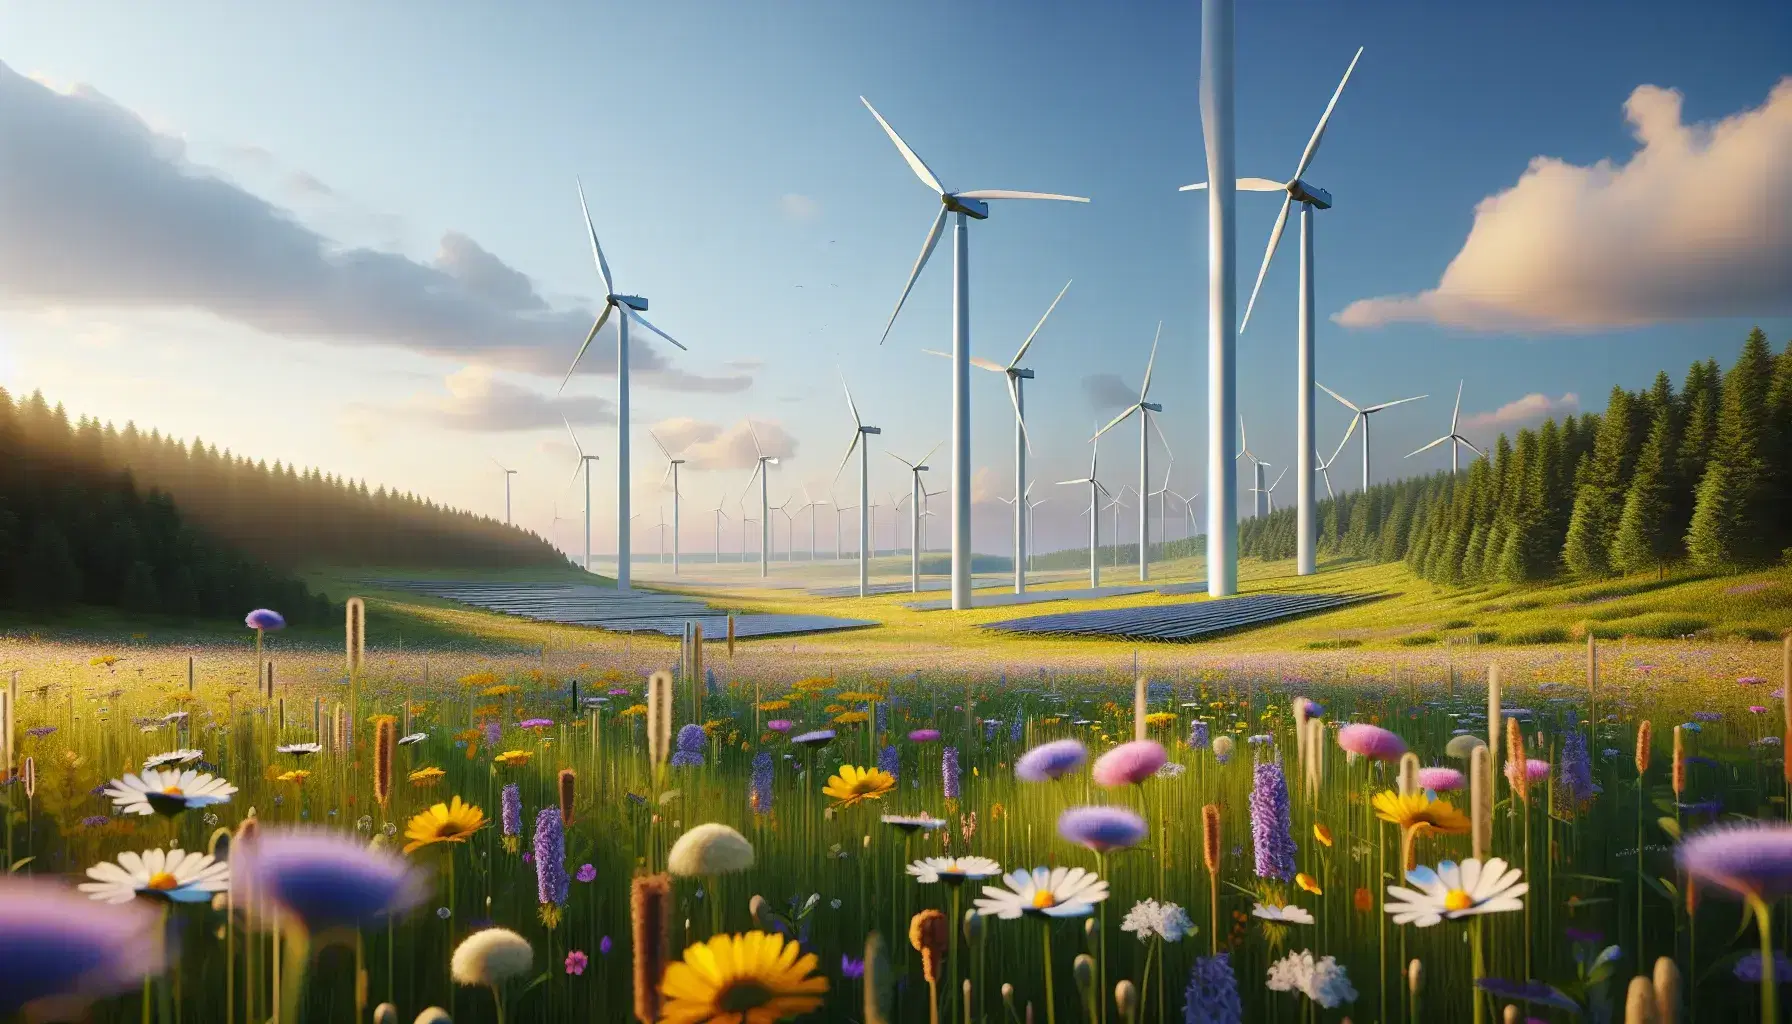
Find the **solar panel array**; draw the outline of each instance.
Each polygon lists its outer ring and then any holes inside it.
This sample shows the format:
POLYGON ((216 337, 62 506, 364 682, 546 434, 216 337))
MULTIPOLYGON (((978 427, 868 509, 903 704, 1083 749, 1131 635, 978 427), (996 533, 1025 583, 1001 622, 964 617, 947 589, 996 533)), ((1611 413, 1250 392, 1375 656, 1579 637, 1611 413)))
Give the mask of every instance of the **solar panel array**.
MULTIPOLYGON (((708 637, 726 636, 728 614, 692 597, 637 589, 628 591, 582 584, 506 583, 397 580, 368 581, 386 588, 407 590, 530 619, 601 628, 616 632, 649 632, 681 637, 687 621, 699 623, 708 637)), ((735 616, 735 635, 740 638, 792 635, 876 626, 876 621, 829 616, 744 613, 735 616)))
POLYGON ((1364 601, 1379 596, 1372 594, 1261 594, 1224 599, 1142 607, 1052 614, 983 624, 983 628, 1009 633, 1068 636, 1095 636, 1142 640, 1184 641, 1364 601))
POLYGON ((1164 585, 1157 588, 1159 594, 1167 596, 1173 596, 1194 593, 1206 593, 1209 584, 1204 580, 1196 581, 1164 585))
MULTIPOLYGON (((1035 590, 1020 594, 1011 593, 977 594, 973 595, 973 605, 980 608, 1053 602, 1067 600, 1083 600, 1132 595, 1153 591, 1151 586, 1113 586, 1064 590, 1035 590)), ((934 599, 905 603, 905 607, 913 610, 926 611, 951 609, 950 599, 934 599)))
MULTIPOLYGON (((874 583, 868 585, 865 593, 869 596, 911 592, 911 584, 906 580, 892 582, 874 583)), ((857 583, 845 586, 835 586, 808 590, 811 596, 836 598, 860 596, 857 583)), ((923 578, 919 582, 919 592, 950 590, 950 577, 923 578)), ((1011 580, 1012 576, 1002 577, 979 577, 973 577, 973 587, 988 587, 1000 585, 1004 580, 1011 580)))

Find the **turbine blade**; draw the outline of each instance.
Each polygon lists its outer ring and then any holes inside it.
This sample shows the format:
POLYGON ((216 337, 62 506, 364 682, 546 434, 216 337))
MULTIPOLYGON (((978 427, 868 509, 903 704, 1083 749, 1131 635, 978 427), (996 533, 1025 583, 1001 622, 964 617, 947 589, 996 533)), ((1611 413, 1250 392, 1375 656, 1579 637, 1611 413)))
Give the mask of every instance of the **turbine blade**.
POLYGON ((1337 457, 1354 432, 1355 428, 1361 420, 1363 416, 1359 415, 1353 416, 1349 425, 1338 446, 1334 451, 1333 455, 1328 461, 1328 465, 1335 461, 1337 457))
POLYGON ((855 436, 863 424, 851 395, 849 387, 842 373, 840 377, 846 399, 848 402, 850 411, 855 423, 855 436))
POLYGON ((575 356, 559 388, 559 392, 563 392, 565 387, 580 361, 599 331, 607 321, 613 307, 607 300, 601 312, 575 356))
POLYGON ((950 353, 929 349, 922 349, 922 353, 949 359, 952 358, 950 353))
POLYGON ((670 478, 673 466, 669 462, 665 472, 662 476, 661 486, 663 487, 668 479, 670 478))
POLYGON ((654 325, 638 312, 625 306, 626 315, 630 317, 653 333, 658 335, 666 341, 681 350, 689 351, 685 346, 654 325))
POLYGON ((752 472, 746 486, 743 490, 740 498, 737 498, 737 502, 743 500, 746 495, 750 492, 752 485, 758 477, 764 464, 756 461, 752 472))
POLYGON ((891 329, 916 280, 933 252, 943 229, 949 210, 942 205, 926 239, 924 246, 916 262, 880 339, 880 345, 886 340, 891 329))
POLYGON ((1459 380, 1459 386, 1452 415, 1451 432, 1453 434, 1458 430, 1458 420, 1464 381, 1459 380))
POLYGON ((563 415, 563 421, 574 444, 575 450, 582 459, 584 455, 582 448, 576 437, 576 433, 573 430, 568 419, 563 415))
POLYGON ((984 358, 974 356, 969 358, 969 362, 972 366, 994 372, 1002 373, 1006 373, 1007 367, 984 358))
POLYGON ((912 463, 891 451, 886 450, 885 453, 913 471, 915 467, 925 461, 925 458, 919 462, 912 463))
POLYGON ((1245 420, 1241 413, 1238 417, 1239 423, 1239 439, 1240 455, 1244 454, 1248 452, 1248 441, 1245 428, 1245 420))
POLYGON ((1314 382, 1319 388, 1354 412, 1360 414, 1365 411, 1360 409, 1342 396, 1319 382, 1314 382))
POLYGON ((1154 336, 1153 346, 1148 361, 1147 367, 1144 376, 1140 396, 1140 403, 1145 402, 1154 366, 1155 358, 1161 336, 1162 321, 1159 321, 1154 336))
POLYGON ((666 458, 671 459, 672 457, 669 451, 653 431, 650 427, 648 432, 666 458))
POLYGON ((1297 180, 1302 176, 1315 156, 1332 113, 1363 51, 1363 47, 1359 47, 1344 75, 1327 105, 1306 148, 1303 153, 1294 175, 1297 180))
POLYGON ((757 455, 763 459, 765 454, 756 433, 756 430, 749 416, 747 421, 751 435, 755 445, 757 455))
POLYGON ((997 189, 967 191, 955 194, 962 197, 983 200, 996 199, 1039 200, 1051 200, 1084 203, 1090 202, 1089 198, 1059 194, 997 189))
POLYGON ((1278 474, 1274 482, 1269 485, 1268 491, 1273 491, 1285 476, 1288 471, 1286 467, 1278 474))
POLYGON ((1030 440, 1030 434, 1026 426, 1024 416, 1021 409, 1015 379, 1009 375, 1006 379, 1009 396, 1016 413, 1016 421, 1020 428, 1027 451, 1030 455, 1033 451, 1030 440))
MULTIPOLYGON (((1156 432, 1172 466, 1174 457, 1168 441, 1155 417, 1147 415, 1147 420, 1156 432)), ((1166 488, 1169 477, 1170 466, 1166 466, 1165 483, 1166 488)))
POLYGON ((1024 341, 1010 363, 1009 369, 1018 365, 1040 330, 1070 286, 1071 281, 1067 281, 1066 285, 1061 290, 1024 341))
POLYGON ((1285 192, 1288 187, 1285 183, 1261 177, 1247 177, 1237 179, 1235 187, 1241 191, 1264 192, 1285 192))
POLYGON ((1205 190, 1208 186, 1208 182, 1199 182, 1180 187, 1177 191, 1184 191, 1205 190))
POLYGON ((928 450, 926 454, 913 465, 921 465, 926 463, 938 450, 943 442, 937 442, 934 446, 928 450))
POLYGON ((1452 435, 1446 435, 1435 440, 1403 457, 1408 458, 1416 455, 1450 441, 1453 439, 1452 435))
POLYGON ((937 177, 870 103, 865 97, 861 96, 861 101, 872 114, 889 137, 918 178, 937 194, 944 195, 946 190, 937 177))
POLYGON ((1479 456, 1485 457, 1486 453, 1477 447, 1467 439, 1459 435, 1452 435, 1456 441, 1467 446, 1479 456))
POLYGON ((1328 493, 1328 498, 1335 499, 1335 494, 1329 480, 1329 474, 1326 467, 1321 467, 1320 471, 1328 493))
POLYGON ((606 292, 606 300, 615 290, 612 275, 600 246, 582 188, 582 180, 575 179, 582 211, 586 222, 595 260, 606 292))
POLYGON ((1099 437, 1113 427, 1121 423, 1133 413, 1142 409, 1139 405, 1135 404, 1129 407, 1097 431, 1092 439, 1099 437))
POLYGON ((1428 395, 1421 395, 1388 402, 1366 408, 1361 411, 1365 414, 1370 413, 1406 403, 1419 400, 1428 397, 1428 395))
POLYGON ((582 457, 576 461, 572 474, 568 480, 567 484, 563 485, 562 492, 570 485, 577 480, 580 469, 584 467, 585 462, 582 457))
POLYGON ((1285 197, 1270 237, 1268 245, 1239 330, 1242 333, 1248 323, 1267 271, 1285 228, 1293 196, 1289 195, 1285 197))

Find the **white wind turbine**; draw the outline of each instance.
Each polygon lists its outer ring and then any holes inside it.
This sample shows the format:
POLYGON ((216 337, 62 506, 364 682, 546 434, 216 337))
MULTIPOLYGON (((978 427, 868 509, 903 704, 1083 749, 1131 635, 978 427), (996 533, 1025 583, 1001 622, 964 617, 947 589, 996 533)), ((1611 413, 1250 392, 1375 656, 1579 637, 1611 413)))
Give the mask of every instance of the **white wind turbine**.
MULTIPOLYGON (((1004 375, 1011 403, 1015 411, 1015 493, 1020 494, 1029 486, 1026 476, 1026 459, 1030 451, 1030 439, 1025 424, 1023 381, 1035 378, 1035 372, 1019 365, 1040 330, 1072 283, 1068 280, 1006 367, 978 357, 970 358, 971 365, 1004 375)), ((1013 537, 1014 541, 1014 594, 1025 593, 1026 558, 1028 529, 1021 506, 1016 505, 1013 537)), ((932 350, 922 350, 930 354, 950 359, 951 354, 932 350)))
POLYGON ((1123 485, 1122 490, 1116 494, 1112 495, 1112 499, 1103 510, 1113 512, 1113 527, 1112 548, 1113 566, 1117 569, 1119 556, 1120 538, 1118 527, 1118 518, 1121 509, 1130 507, 1125 505, 1124 498, 1131 485, 1123 485))
POLYGON ((606 293, 602 310, 574 358, 560 387, 562 392, 583 355, 614 310, 619 312, 617 319, 618 340, 617 355, 618 390, 617 415, 618 429, 617 472, 617 563, 616 586, 619 591, 630 590, 631 523, 630 500, 630 435, 629 322, 633 320, 681 350, 686 348, 640 315, 649 308, 648 300, 638 296, 616 294, 612 274, 600 246, 580 182, 578 192, 596 264, 606 293))
POLYGON ((830 499, 836 513, 836 560, 844 560, 843 535, 840 522, 840 516, 848 512, 859 508, 859 505, 851 505, 843 506, 839 504, 837 499, 832 498, 830 488, 830 499))
POLYGON ((1102 509, 1100 503, 1101 496, 1108 493, 1105 487, 1100 484, 1097 478, 1098 466, 1098 442, 1092 442, 1091 466, 1088 477, 1057 482, 1058 485, 1088 485, 1090 505, 1086 513, 1090 515, 1090 587, 1100 586, 1099 545, 1099 514, 1102 509))
POLYGON ((886 453, 908 468, 911 475, 911 490, 909 494, 893 502, 898 509, 903 501, 911 502, 911 592, 919 593, 919 574, 921 550, 921 537, 922 519, 925 514, 923 497, 924 489, 920 474, 930 469, 926 462, 939 448, 937 444, 918 460, 911 462, 891 452, 886 453))
MULTIPOLYGON (((584 469, 585 481, 584 552, 583 568, 590 572, 591 544, 591 522, 592 512, 590 463, 600 460, 598 456, 585 453, 569 421, 563 415, 563 421, 575 447, 577 458, 573 472, 568 480, 568 484, 578 477, 580 470, 584 469)), ((566 485, 562 485, 562 492, 566 485)))
MULTIPOLYGON (((770 510, 783 515, 787 524, 786 562, 794 562, 793 533, 794 520, 788 508, 790 504, 794 499, 794 495, 788 497, 778 506, 773 506, 770 510)), ((775 543, 773 553, 775 559, 775 543)), ((773 534, 775 541, 775 530, 773 534)))
POLYGON ((679 574, 680 558, 680 503, 679 468, 687 460, 674 457, 653 431, 649 429, 650 436, 668 460, 668 470, 662 478, 662 486, 669 477, 672 485, 673 500, 672 538, 672 572, 675 577, 679 574))
MULTIPOLYGON (((1149 502, 1143 497, 1149 493, 1148 443, 1151 429, 1155 427, 1167 452, 1169 444, 1150 414, 1162 412, 1162 405, 1147 400, 1162 324, 1160 320, 1143 379, 1139 400, 1128 407, 1096 432, 1096 438, 1121 423, 1136 412, 1140 417, 1140 475, 1137 490, 1141 497, 1139 509, 1139 535, 1140 543, 1139 578, 1142 583, 1149 578, 1149 502)), ((1116 517, 1116 546, 1118 541, 1116 517)))
POLYGON ((518 471, 510 469, 493 459, 494 464, 505 473, 506 511, 506 526, 511 525, 512 521, 511 510, 511 479, 518 471))
POLYGON ((1167 541, 1167 521, 1165 509, 1166 497, 1175 493, 1169 487, 1174 458, 1167 443, 1167 439, 1163 439, 1167 457, 1163 485, 1147 497, 1156 497, 1158 502, 1158 514, 1157 519, 1161 540, 1167 541))
MULTIPOLYGON (((1043 498, 1036 501, 1030 498, 1032 483, 1030 483, 1028 489, 1028 496, 1025 501, 1027 519, 1026 526, 1029 537, 1036 537, 1036 509, 1047 502, 1050 498, 1043 498)), ((1033 548, 1029 547, 1027 555, 1029 572, 1033 571, 1033 548)))
POLYGON ((1237 457, 1249 459, 1253 467, 1253 485, 1250 489, 1255 496, 1253 500, 1253 517, 1265 516, 1264 499, 1264 469, 1272 464, 1262 461, 1249 450, 1244 420, 1241 414, 1239 418, 1239 432, 1240 448, 1237 457))
POLYGON ((819 506, 831 503, 826 499, 818 501, 814 498, 805 483, 803 489, 806 503, 799 511, 806 509, 810 514, 809 549, 809 562, 812 566, 816 559, 816 519, 819 506))
POLYGON ((1267 488, 1261 490, 1266 504, 1267 514, 1272 514, 1275 510, 1273 492, 1288 472, 1288 468, 1284 467, 1281 473, 1276 477, 1274 482, 1269 484, 1267 488))
POLYGON ((753 472, 743 493, 743 499, 756 478, 760 485, 760 495, 761 517, 758 521, 761 526, 760 566, 762 579, 768 576, 771 538, 770 533, 770 513, 767 465, 778 465, 779 457, 766 455, 761 445, 752 422, 748 419, 749 430, 755 445, 757 456, 753 472))
POLYGON ((664 510, 662 505, 659 510, 659 521, 657 525, 659 549, 658 555, 658 559, 662 564, 665 560, 665 533, 667 526, 664 517, 664 510))
POLYGON ((1363 50, 1359 47, 1309 140, 1290 179, 1284 182, 1261 178, 1240 178, 1235 186, 1243 191, 1284 192, 1284 199, 1272 232, 1238 333, 1245 331, 1269 266, 1284 231, 1292 203, 1301 202, 1301 234, 1297 348, 1297 574, 1310 576, 1316 569, 1316 500, 1311 481, 1315 463, 1314 406, 1314 353, 1313 212, 1332 207, 1330 193, 1302 179, 1317 152, 1331 115, 1363 50))
POLYGON ((1452 415, 1449 433, 1410 453, 1404 457, 1409 458, 1442 444, 1451 443, 1451 470, 1454 477, 1459 471, 1459 456, 1460 446, 1466 446, 1478 456, 1485 457, 1484 453, 1458 432, 1458 422, 1463 385, 1463 381, 1459 380, 1458 393, 1452 415))
POLYGON ((1352 411, 1354 416, 1340 444, 1340 449, 1360 422, 1364 436, 1362 440, 1362 475, 1363 491, 1367 491, 1370 481, 1370 451, 1369 416, 1382 410, 1428 397, 1424 395, 1411 397, 1360 408, 1336 392, 1322 384, 1317 384, 1322 390, 1352 411))
MULTIPOLYGON (((838 514, 856 508, 860 511, 859 552, 859 597, 867 597, 869 582, 869 545, 871 526, 869 519, 871 508, 869 494, 869 445, 868 436, 881 434, 881 428, 865 425, 861 420, 848 388, 842 373, 841 381, 854 423, 854 435, 836 473, 836 481, 856 449, 860 455, 859 503, 855 506, 841 506, 835 502, 838 514)), ((836 524, 837 555, 839 546, 839 522, 837 514, 836 524)))
POLYGON ((718 504, 712 509, 715 519, 714 561, 718 566, 721 564, 720 549, 721 528, 723 520, 728 519, 724 510, 725 497, 718 497, 718 504))
POLYGON ((1185 540, 1191 537, 1195 519, 1192 509, 1194 502, 1198 500, 1200 496, 1199 491, 1194 494, 1186 497, 1176 495, 1184 503, 1185 519, 1185 540))
POLYGON ((971 364, 969 314, 968 219, 985 220, 989 215, 988 200, 1051 200, 1087 203, 1087 198, 1057 194, 996 189, 950 192, 866 99, 860 97, 918 178, 940 197, 941 206, 884 333, 884 340, 936 245, 949 215, 954 216, 954 262, 952 372, 952 539, 951 608, 959 610, 971 607, 971 458, 969 370, 971 364))

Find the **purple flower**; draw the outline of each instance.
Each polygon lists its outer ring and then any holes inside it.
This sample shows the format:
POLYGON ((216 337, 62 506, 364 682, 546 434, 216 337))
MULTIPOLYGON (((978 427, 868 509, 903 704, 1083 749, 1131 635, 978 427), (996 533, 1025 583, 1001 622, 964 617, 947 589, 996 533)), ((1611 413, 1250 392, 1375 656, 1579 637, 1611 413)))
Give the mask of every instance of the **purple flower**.
POLYGON ((1032 782, 1054 780, 1080 767, 1087 760, 1087 751, 1081 742, 1073 739, 1065 739, 1045 743, 1035 747, 1018 758, 1015 765, 1015 774, 1019 780, 1032 782))
POLYGON ((1583 806, 1589 803, 1602 789, 1593 782, 1590 758, 1585 738, 1577 728, 1569 732, 1563 746, 1561 784, 1570 801, 1583 806))
POLYGON ((1541 981, 1513 981, 1495 978, 1482 978, 1475 982, 1476 986, 1498 998, 1543 1005, 1577 1014, 1581 1011, 1579 1004, 1557 989, 1541 981))
MULTIPOLYGON (((1746 954, 1735 964, 1733 970, 1735 977, 1742 981, 1752 984, 1759 984, 1762 979, 1762 957, 1758 950, 1746 954)), ((1776 949, 1773 953, 1775 981, 1780 984, 1792 983, 1792 960, 1776 949)))
POLYGON ((1024 733, 1024 719, 1017 714, 1010 724, 1009 737, 1009 743, 1021 743, 1024 733))
POLYGON ((1197 720, 1190 723, 1190 734, 1188 740, 1189 747, 1196 750, 1205 749, 1209 746, 1209 723, 1203 720, 1197 720))
POLYGON ((565 972, 569 975, 582 975, 588 964, 589 960, 588 955, 581 951, 575 950, 569 952, 565 959, 565 972))
POLYGON ((1343 727, 1338 731, 1337 740, 1339 746, 1349 753, 1384 761, 1398 761, 1406 752, 1407 746, 1399 736, 1381 727, 1363 723, 1353 723, 1343 727))
POLYGON ((863 959, 856 960, 845 954, 841 954, 841 973, 845 979, 862 979, 865 968, 863 959))
POLYGON ((818 749, 830 743, 836 736, 836 731, 829 729, 822 729, 807 732, 791 738, 791 742, 798 745, 818 749))
POLYGON ((1422 767, 1418 773, 1418 783, 1420 788, 1437 792, 1449 792, 1461 789, 1465 784, 1465 778, 1462 772, 1448 767, 1422 767))
POLYGON ((555 724, 552 719, 542 718, 531 718, 523 720, 518 723, 518 728, 529 729, 542 729, 551 728, 555 724))
POLYGON ((403 857, 370 848, 354 839, 320 831, 268 829, 250 843, 240 844, 231 850, 232 886, 236 888, 236 906, 271 903, 277 906, 283 921, 297 920, 313 935, 334 927, 357 928, 411 908, 428 894, 421 877, 403 857))
POLYGON ((937 729, 925 728, 913 730, 908 733, 908 739, 912 742, 920 743, 933 742, 940 739, 940 733, 937 729))
POLYGON ((706 743, 707 736, 702 726, 694 723, 688 723, 680 728, 676 740, 676 748, 681 751, 701 753, 706 743))
POLYGON ((613 696, 625 696, 629 695, 631 691, 628 688, 612 688, 607 691, 608 695, 613 696))
POLYGON ((1703 722, 1715 722, 1721 720, 1721 714, 1717 712, 1705 711, 1697 711, 1692 714, 1692 718, 1696 721, 1703 722))
POLYGON ((1753 822, 1748 824, 1713 826, 1692 834, 1677 847, 1676 858, 1680 866, 1692 876, 1744 898, 1755 898, 1771 904, 1792 892, 1792 824, 1780 822, 1753 822))
POLYGON ((142 904, 106 905, 91 901, 58 884, 15 877, 0 879, 0 1015, 10 1016, 25 1004, 50 996, 69 995, 97 997, 128 989, 162 970, 162 944, 157 938, 157 915, 142 904))
POLYGON ((1147 823, 1140 815, 1126 808, 1107 806, 1088 806, 1064 810, 1058 821, 1058 830, 1061 837, 1100 853, 1129 848, 1142 841, 1148 833, 1147 823))
POLYGON ((104 815, 95 815, 82 818, 82 824, 87 827, 92 828, 102 827, 110 821, 110 818, 104 815))
POLYGON ((538 886, 538 902, 543 905, 565 906, 569 895, 569 880, 564 866, 565 852, 564 829, 560 811, 557 806, 548 806, 539 812, 535 826, 533 846, 538 886))
POLYGON ((489 747, 498 745, 501 738, 501 724, 496 721, 488 721, 484 727, 484 743, 489 747))
POLYGON ((760 751, 754 755, 749 783, 749 805, 756 814, 770 813, 773 805, 773 781, 774 761, 770 751, 760 751))
POLYGON ((520 836, 521 818, 520 784, 512 783, 504 786, 501 792, 500 805, 501 831, 504 836, 520 836))
POLYGON ((56 731, 57 727, 53 725, 42 725, 26 730, 28 735, 34 738, 41 738, 53 733, 56 731))
POLYGON ((885 772, 893 778, 899 778, 900 758, 898 749, 893 745, 885 745, 879 752, 877 765, 880 770, 885 772))
POLYGON ((1118 746, 1104 753, 1094 764, 1091 774, 1096 783, 1109 787, 1141 783, 1152 776, 1167 761, 1162 745, 1153 740, 1135 740, 1118 746))
POLYGON ((957 800, 960 795, 961 780, 959 762, 958 749, 954 746, 945 748, 942 755, 942 778, 944 799, 957 800))
POLYGON ((286 624, 283 616, 279 613, 270 609, 255 609, 245 616, 245 624, 250 628, 266 631, 281 630, 286 624))
POLYGON ((1250 800, 1251 827, 1255 854, 1255 871, 1258 877, 1279 879, 1284 882, 1292 880, 1295 873, 1296 846, 1292 838, 1289 799, 1285 776, 1280 762, 1269 761, 1254 765, 1254 782, 1250 800))
POLYGON ((1197 958, 1191 970, 1185 993, 1184 1024, 1243 1024, 1243 1010, 1238 990, 1236 977, 1229 962, 1229 953, 1220 953, 1215 955, 1197 958))
POLYGON ((766 728, 772 732, 783 733, 788 732, 793 726, 792 721, 787 719, 773 719, 766 722, 766 728))
POLYGON ((604 935, 601 940, 598 947, 600 954, 607 956, 611 951, 613 947, 612 938, 608 935, 604 935))
POLYGON ((596 871, 594 866, 588 862, 579 867, 575 876, 576 880, 582 883, 589 883, 595 880, 596 876, 596 871))

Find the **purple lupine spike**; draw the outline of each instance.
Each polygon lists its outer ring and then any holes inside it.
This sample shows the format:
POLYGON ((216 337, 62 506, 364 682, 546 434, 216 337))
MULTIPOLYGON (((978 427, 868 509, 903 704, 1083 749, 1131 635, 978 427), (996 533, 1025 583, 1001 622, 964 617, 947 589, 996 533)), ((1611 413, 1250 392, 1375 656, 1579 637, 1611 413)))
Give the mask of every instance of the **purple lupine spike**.
POLYGON ((893 745, 885 745, 880 751, 878 759, 878 768, 888 774, 893 778, 899 778, 900 764, 900 755, 897 747, 893 745))
POLYGON ((1209 726, 1208 722, 1201 720, 1191 722, 1188 743, 1189 747, 1196 750, 1205 749, 1209 746, 1209 726))
POLYGON ((519 783, 506 784, 501 793, 501 829, 504 836, 520 836, 521 818, 521 801, 519 783))
POLYGON ((956 746, 944 748, 942 759, 943 790, 945 799, 954 801, 960 797, 961 781, 958 751, 956 746))
POLYGON ((769 814, 773 805, 773 776, 774 762, 771 752, 761 751, 754 756, 749 784, 749 805, 756 814, 769 814))
POLYGON ((1277 879, 1284 882, 1292 880, 1295 873, 1296 847, 1291 835, 1291 822, 1288 791, 1282 765, 1275 761, 1265 761, 1254 765, 1254 782, 1250 800, 1252 835, 1255 854, 1255 873, 1260 877, 1277 879))
POLYGON ((533 847, 538 886, 538 902, 543 905, 564 906, 569 896, 570 882, 564 865, 565 855, 565 842, 563 822, 558 807, 549 805, 540 811, 536 820, 533 847))

